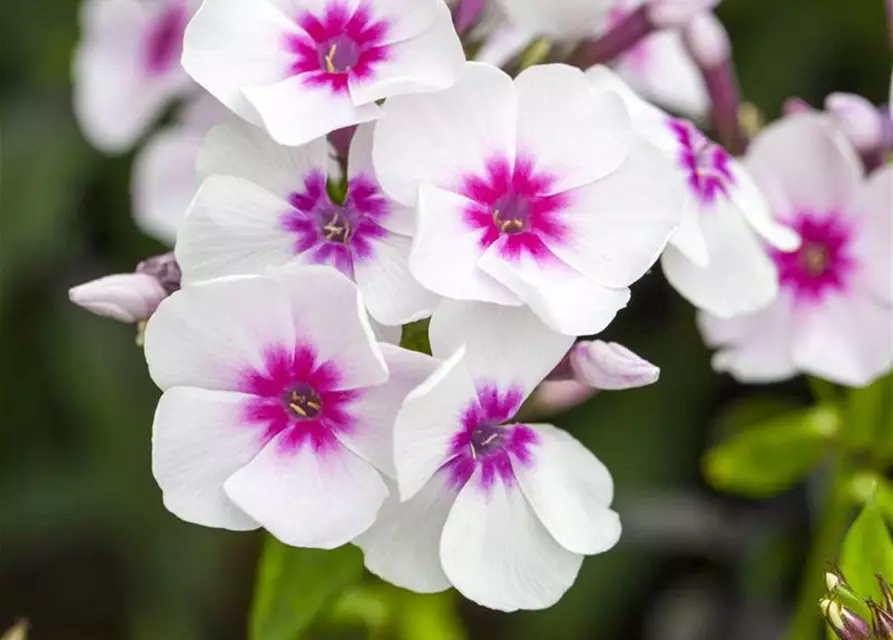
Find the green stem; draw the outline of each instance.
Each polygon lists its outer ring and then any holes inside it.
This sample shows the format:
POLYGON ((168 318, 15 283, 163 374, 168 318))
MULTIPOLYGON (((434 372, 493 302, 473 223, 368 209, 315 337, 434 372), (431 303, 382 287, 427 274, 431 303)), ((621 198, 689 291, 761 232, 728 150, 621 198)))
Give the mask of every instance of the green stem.
POLYGON ((826 592, 824 575, 829 562, 833 562, 837 558, 840 545, 850 521, 852 502, 848 484, 851 475, 842 460, 838 459, 834 463, 829 494, 818 524, 812 546, 807 559, 795 612, 786 640, 817 640, 825 623, 818 610, 818 601, 826 592))

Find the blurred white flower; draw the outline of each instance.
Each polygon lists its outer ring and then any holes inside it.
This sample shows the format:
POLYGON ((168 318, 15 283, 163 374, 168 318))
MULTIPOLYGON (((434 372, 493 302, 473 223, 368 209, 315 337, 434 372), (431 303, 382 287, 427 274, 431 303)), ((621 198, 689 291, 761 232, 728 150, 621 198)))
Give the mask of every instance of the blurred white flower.
POLYGON ((660 149, 675 166, 677 183, 686 187, 687 196, 681 223, 662 259, 662 266, 669 281, 681 294, 698 307, 724 317, 753 312, 768 305, 778 294, 778 286, 773 263, 764 250, 761 238, 787 250, 797 248, 797 235, 773 220, 766 200, 746 172, 726 151, 708 139, 690 122, 672 117, 642 100, 613 73, 605 67, 597 66, 586 72, 589 78, 600 90, 617 92, 625 101, 631 113, 634 128, 660 149))
POLYGON ((850 386, 863 386, 890 370, 893 360, 893 255, 890 250, 893 224, 893 167, 888 165, 864 180, 858 156, 846 140, 823 115, 798 112, 766 128, 750 146, 745 164, 769 201, 773 216, 799 234, 803 241, 798 251, 787 253, 769 248, 782 292, 771 306, 757 313, 726 320, 704 313, 699 320, 708 345, 719 348, 713 366, 746 382, 764 382, 784 379, 803 372, 850 386))
POLYGON ((74 110, 84 134, 94 146, 108 152, 120 152, 128 149, 145 131, 173 99, 186 95, 195 88, 180 65, 184 29, 191 13, 192 0, 85 0, 81 6, 81 39, 74 54, 73 78, 74 92, 74 110))
POLYGON ((522 403, 568 349, 572 339, 551 331, 526 309, 479 303, 445 301, 432 318, 430 337, 435 356, 454 355, 406 399, 393 429, 397 487, 384 505, 374 526, 354 542, 364 550, 367 568, 390 582, 420 592, 436 592, 454 586, 461 594, 484 606, 505 611, 545 608, 555 603, 575 580, 584 556, 605 552, 616 544, 621 532, 619 517, 610 509, 614 482, 604 465, 574 438, 550 425, 510 422, 522 403))
POLYGON ((376 101, 396 95, 443 90, 453 84, 464 60, 461 44, 452 24, 450 12, 443 0, 360 0, 348 3, 317 0, 206 0, 186 30, 183 65, 192 77, 233 111, 255 125, 263 125, 280 144, 301 145, 337 129, 377 119, 383 114, 376 101))
POLYGON ((163 391, 153 425, 153 472, 162 490, 166 507, 182 519, 207 526, 238 530, 262 527, 290 546, 333 548, 346 543, 371 525, 388 492, 379 472, 394 474, 390 432, 403 397, 433 371, 437 362, 427 356, 376 343, 355 285, 331 268, 300 267, 270 271, 267 275, 224 278, 185 287, 162 304, 147 323, 145 352, 152 378, 163 391))
POLYGON ((397 325, 429 316, 439 297, 425 290, 410 273, 407 264, 415 222, 413 211, 388 199, 381 191, 371 164, 372 123, 359 126, 350 146, 346 192, 342 203, 333 202, 327 190, 327 178, 332 171, 339 175, 324 137, 302 147, 284 147, 274 142, 264 130, 234 119, 213 129, 199 155, 199 174, 209 176, 202 184, 179 231, 176 250, 185 283, 231 274, 262 274, 267 268, 293 262, 331 265, 357 282, 371 315, 382 324, 397 325))
POLYGON ((446 297, 511 305, 527 304, 553 329, 573 336, 600 332, 627 303, 630 285, 654 263, 677 225, 684 193, 670 162, 652 145, 633 134, 625 104, 615 93, 594 90, 581 71, 565 65, 544 65, 527 69, 514 80, 489 64, 469 63, 455 87, 437 94, 391 98, 385 106, 387 117, 376 125, 373 155, 375 170, 382 187, 396 201, 418 209, 418 222, 409 264, 412 272, 425 287, 446 297))

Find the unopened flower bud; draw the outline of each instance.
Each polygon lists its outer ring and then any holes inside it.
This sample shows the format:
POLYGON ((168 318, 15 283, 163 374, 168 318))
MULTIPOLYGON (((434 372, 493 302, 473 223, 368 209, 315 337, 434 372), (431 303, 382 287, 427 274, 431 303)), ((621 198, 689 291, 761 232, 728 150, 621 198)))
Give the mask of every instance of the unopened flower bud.
POLYGON ((720 0, 652 0, 649 4, 649 18, 657 29, 672 29, 686 26, 698 14, 711 11, 718 5, 720 0))
POLYGON ((69 290, 69 297, 72 302, 98 315, 111 318, 126 323, 134 323, 147 318, 168 294, 160 282, 153 276, 143 273, 109 275, 77 286, 69 290))
POLYGON ((797 97, 790 97, 784 101, 782 110, 784 115, 791 115, 799 113, 804 113, 813 111, 813 107, 807 102, 801 98, 797 97))
POLYGON ((876 150, 883 146, 885 129, 883 119, 879 110, 868 100, 858 95, 842 93, 833 93, 826 98, 825 108, 841 132, 857 150, 864 152, 876 150))
POLYGON ((731 47, 728 34, 716 16, 710 12, 704 12, 698 14, 691 19, 683 31, 684 40, 688 50, 700 68, 705 69, 713 69, 725 64, 731 57, 731 47))
POLYGON ((824 598, 818 603, 825 618, 840 640, 871 640, 871 629, 868 623, 851 610, 835 600, 824 598))
POLYGON ((553 415, 570 409, 581 404, 597 393, 598 389, 572 379, 565 379, 561 380, 546 380, 538 386, 531 398, 531 406, 536 415, 553 415))
POLYGON ((581 341, 574 346, 569 355, 571 369, 576 380, 588 386, 604 390, 613 390, 633 388, 649 385, 657 381, 660 374, 660 369, 620 344, 595 340, 593 341, 581 341))
POLYGON ((136 272, 154 277, 161 285, 168 294, 172 293, 179 290, 181 282, 181 271, 173 252, 169 252, 151 257, 139 263, 136 268, 136 272))
POLYGON ((872 627, 876 640, 893 640, 893 614, 881 607, 876 603, 870 601, 868 604, 872 614, 872 627))

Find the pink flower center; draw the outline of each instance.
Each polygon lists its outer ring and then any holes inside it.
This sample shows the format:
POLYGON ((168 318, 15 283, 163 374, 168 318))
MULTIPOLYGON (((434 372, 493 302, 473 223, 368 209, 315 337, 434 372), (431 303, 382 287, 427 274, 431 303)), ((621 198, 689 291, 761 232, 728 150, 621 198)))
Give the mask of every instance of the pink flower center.
POLYGON ((386 236, 388 232, 380 223, 390 212, 389 202, 373 180, 361 175, 350 178, 344 200, 341 204, 334 203, 328 194, 325 175, 317 170, 304 178, 304 190, 291 194, 289 200, 293 209, 280 217, 280 227, 295 235, 294 251, 296 255, 308 253, 309 261, 315 264, 331 264, 347 275, 353 278, 355 261, 368 260, 374 257, 372 241, 386 236))
POLYGON ((465 410, 460 427, 451 441, 448 461, 445 465, 450 473, 451 481, 456 488, 464 486, 477 468, 481 469, 481 486, 488 489, 498 477, 510 487, 515 481, 512 458, 525 465, 532 464, 531 447, 539 442, 537 434, 524 424, 504 424, 516 414, 523 400, 523 393, 520 388, 512 387, 502 393, 496 386, 486 382, 478 383, 477 399, 465 410))
POLYGON ((384 44, 390 27, 387 21, 374 19, 370 1, 362 2, 352 11, 345 2, 334 0, 328 3, 319 16, 308 11, 302 14, 295 20, 304 33, 287 36, 286 47, 293 57, 290 69, 290 74, 302 76, 306 85, 312 87, 324 86, 337 93, 347 92, 350 78, 365 82, 373 77, 375 68, 388 59, 390 48, 384 44))
POLYGON ((849 252, 852 229, 842 216, 832 213, 824 216, 807 211, 796 215, 790 225, 800 235, 802 242, 798 251, 787 253, 771 249, 770 254, 776 264, 780 285, 793 292, 797 300, 819 301, 827 291, 845 291, 852 272, 859 266, 849 252))
POLYGON ((342 377, 334 362, 320 360, 314 348, 306 344, 299 344, 292 349, 282 346, 270 346, 264 353, 263 366, 246 368, 239 391, 250 396, 243 409, 244 421, 250 426, 260 428, 262 440, 268 441, 281 434, 286 434, 280 444, 284 451, 292 452, 308 443, 318 453, 338 445, 337 434, 351 432, 356 426, 356 421, 349 411, 350 407, 363 393, 357 390, 345 391, 337 390, 342 377))
POLYGON ((554 176, 534 171, 532 160, 518 158, 513 167, 509 160, 497 157, 487 162, 484 175, 467 175, 462 178, 458 191, 472 202, 463 211, 464 221, 469 228, 482 230, 479 243, 484 250, 502 239, 498 249, 503 258, 515 259, 525 252, 540 260, 554 257, 545 242, 561 243, 566 239, 567 229, 558 216, 569 205, 569 198, 564 194, 550 194, 556 180, 554 176))
POLYGON ((177 64, 182 50, 182 44, 188 16, 185 7, 180 3, 174 3, 160 14, 151 26, 146 41, 144 55, 144 65, 148 75, 153 76, 164 74, 177 64))
POLYGON ((693 193, 703 205, 713 204, 719 196, 729 198, 729 187, 735 183, 730 168, 730 157, 724 149, 707 138, 690 122, 677 119, 670 119, 667 124, 676 137, 678 145, 678 165, 688 174, 687 182, 693 193))

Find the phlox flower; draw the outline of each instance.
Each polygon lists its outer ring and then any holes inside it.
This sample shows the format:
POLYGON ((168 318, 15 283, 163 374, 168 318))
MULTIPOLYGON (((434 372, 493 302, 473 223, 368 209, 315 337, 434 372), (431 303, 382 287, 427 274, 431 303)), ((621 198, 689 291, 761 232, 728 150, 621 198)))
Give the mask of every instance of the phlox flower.
POLYGON ((744 163, 768 199, 773 217, 797 232, 803 241, 799 249, 788 253, 769 247, 766 251, 774 265, 781 290, 777 299, 763 311, 726 320, 704 313, 699 322, 708 344, 719 349, 713 366, 746 382, 765 382, 785 379, 801 372, 851 386, 864 386, 893 366, 893 225, 893 168, 886 166, 865 179, 858 156, 837 129, 820 114, 798 113, 767 127, 751 144, 744 163))
POLYGON ((183 67, 200 84, 241 117, 256 125, 263 125, 280 144, 301 145, 337 129, 379 118, 383 114, 376 101, 396 95, 442 90, 452 85, 464 59, 461 43, 452 26, 450 12, 442 0, 206 0, 185 32, 183 67))
POLYGON ((268 275, 223 278, 187 286, 163 302, 148 322, 144 343, 151 377, 164 392, 158 404, 153 427, 152 471, 163 492, 165 507, 185 521, 238 531, 262 527, 290 546, 333 548, 349 541, 370 526, 389 491, 379 473, 394 474, 390 437, 394 418, 405 395, 435 369, 432 358, 375 341, 355 285, 333 269, 307 266, 269 271, 268 275))
POLYGON ((440 94, 395 97, 386 104, 387 117, 376 124, 373 162, 382 188, 396 201, 419 210, 409 267, 423 286, 445 297, 510 305, 528 304, 552 329, 571 335, 593 334, 603 329, 629 300, 629 286, 653 264, 677 225, 683 192, 672 167, 656 147, 634 135, 623 100, 614 93, 596 90, 579 70, 565 65, 542 65, 525 70, 515 80, 490 65, 469 62, 456 85, 440 94))
POLYGON ((689 121, 671 116, 641 99, 615 74, 605 67, 597 66, 587 71, 587 76, 599 89, 616 91, 625 101, 632 117, 634 128, 660 149, 675 167, 677 183, 685 186, 686 196, 681 223, 662 258, 662 267, 670 283, 686 298, 698 307, 724 317, 753 312, 768 305, 778 294, 778 285, 772 260, 764 251, 764 241, 787 250, 796 248, 798 241, 796 234, 772 219, 767 201, 742 166, 721 147, 710 140, 689 121))
POLYGON ((181 109, 175 122, 154 134, 139 152, 133 165, 131 187, 131 197, 135 222, 143 232, 170 246, 174 245, 177 232, 189 205, 199 186, 196 164, 200 146, 210 128, 225 119, 229 112, 213 98, 206 94, 187 104, 181 109))
POLYGON ((73 80, 74 88, 74 110, 84 134, 93 145, 107 152, 120 152, 130 147, 159 115, 172 99, 184 96, 195 88, 179 63, 184 31, 192 11, 193 0, 85 0, 81 6, 81 39, 74 54, 73 80))
POLYGON ((277 144, 261 129, 234 119, 211 131, 199 156, 199 173, 209 176, 202 184, 182 224, 175 249, 186 283, 225 275, 262 273, 269 267, 293 262, 331 265, 358 283, 369 311, 376 320, 387 325, 397 325, 428 316, 439 298, 424 289, 410 273, 407 264, 414 224, 413 211, 388 199, 380 190, 371 162, 372 124, 360 125, 351 143, 344 201, 333 202, 327 187, 329 174, 340 176, 340 170, 331 157, 325 137, 301 147, 285 147, 277 144))
POLYGON ((454 586, 460 593, 483 606, 508 611, 552 606, 575 580, 584 556, 604 552, 615 545, 622 531, 617 514, 609 508, 613 495, 613 480, 604 465, 572 436, 548 424, 525 424, 512 421, 522 403, 567 351, 573 338, 550 331, 528 309, 480 303, 445 301, 434 314, 430 328, 432 351, 439 358, 452 354, 438 370, 406 398, 394 426, 394 454, 397 486, 372 527, 354 542, 363 549, 367 568, 394 584, 419 592, 436 592, 454 586))

